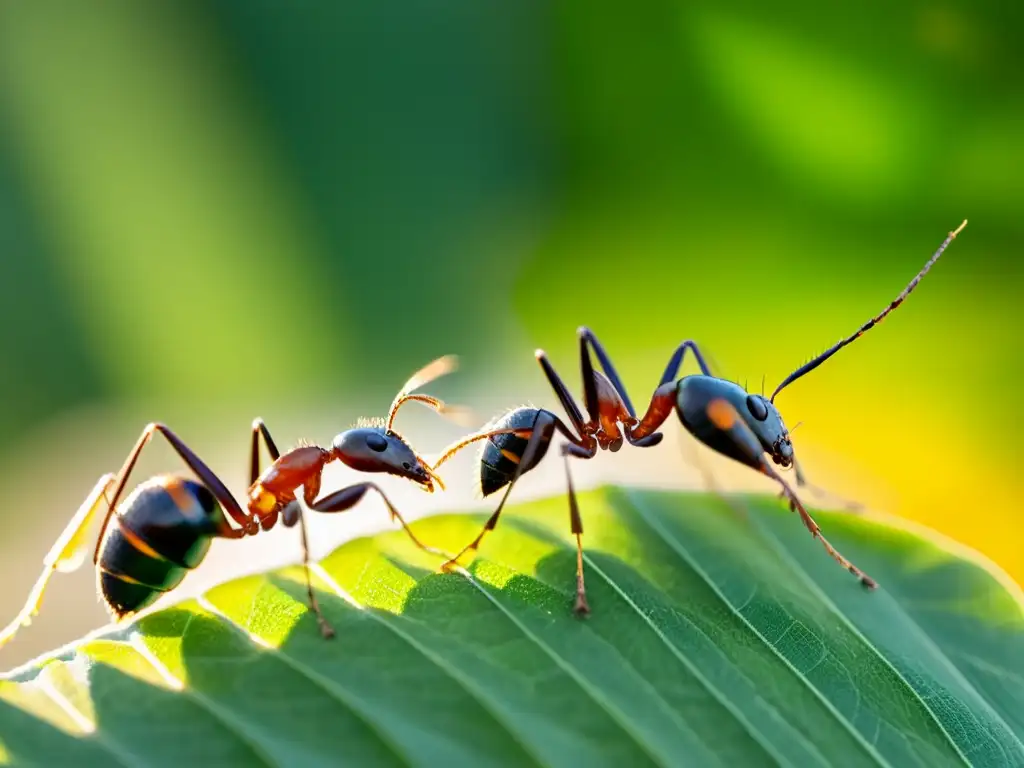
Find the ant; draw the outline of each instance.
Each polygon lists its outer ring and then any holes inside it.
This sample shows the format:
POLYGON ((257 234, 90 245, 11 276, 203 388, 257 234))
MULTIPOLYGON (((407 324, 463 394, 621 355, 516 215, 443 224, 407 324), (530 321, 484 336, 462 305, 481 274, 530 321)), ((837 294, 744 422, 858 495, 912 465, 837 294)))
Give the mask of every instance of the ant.
POLYGON ((571 427, 549 410, 522 407, 509 411, 486 428, 448 447, 433 466, 434 470, 472 442, 487 440, 480 455, 480 488, 485 497, 505 487, 505 494, 477 537, 441 567, 451 572, 466 553, 477 550, 485 534, 494 529, 516 480, 542 461, 556 432, 566 439, 562 447, 568 493, 571 531, 577 542, 577 581, 574 611, 578 616, 589 613, 584 584, 582 538, 583 528, 569 466, 569 457, 592 459, 599 449, 617 452, 626 440, 635 447, 653 447, 664 437, 658 430, 674 409, 685 428, 696 438, 719 453, 747 465, 780 484, 783 496, 814 538, 818 539, 831 557, 871 589, 878 584, 838 552, 822 534, 820 529, 791 487, 765 458, 784 468, 795 467, 798 485, 806 483, 796 461, 790 435, 773 401, 781 391, 874 327, 905 300, 968 222, 964 221, 943 243, 903 291, 884 310, 860 328, 787 376, 769 398, 747 392, 744 386, 713 376, 695 341, 685 340, 675 350, 643 416, 639 418, 607 353, 592 332, 584 326, 578 332, 586 418, 542 349, 535 355, 569 419, 571 427), (688 350, 692 353, 702 373, 675 379, 688 350), (600 363, 603 373, 593 368, 591 349, 600 363))
POLYGON ((181 583, 188 571, 200 566, 214 538, 238 539, 272 529, 279 519, 285 527, 300 525, 308 601, 325 639, 335 635, 322 613, 313 591, 309 569, 310 554, 304 514, 295 494, 301 485, 306 506, 317 512, 342 512, 354 507, 371 489, 381 496, 393 520, 397 520, 415 544, 426 551, 443 555, 420 543, 378 484, 361 481, 318 499, 324 466, 337 460, 363 473, 383 472, 412 480, 428 492, 445 485, 432 469, 392 427, 397 411, 407 402, 418 401, 442 414, 453 415, 458 410, 431 396, 412 391, 455 369, 457 361, 452 355, 437 359, 413 375, 394 398, 386 420, 360 425, 337 434, 330 449, 304 444, 281 455, 261 418, 252 423, 247 513, 211 469, 167 426, 153 422, 145 428, 117 475, 102 476, 44 559, 44 569, 20 612, 0 633, 0 648, 37 614, 47 583, 56 571, 69 572, 81 566, 89 527, 99 514, 104 514, 93 557, 100 595, 115 620, 119 622, 146 607, 181 583), (157 476, 140 485, 119 504, 131 473, 144 447, 158 434, 164 437, 200 482, 181 476, 157 476), (270 455, 273 463, 261 473, 260 440, 270 455))

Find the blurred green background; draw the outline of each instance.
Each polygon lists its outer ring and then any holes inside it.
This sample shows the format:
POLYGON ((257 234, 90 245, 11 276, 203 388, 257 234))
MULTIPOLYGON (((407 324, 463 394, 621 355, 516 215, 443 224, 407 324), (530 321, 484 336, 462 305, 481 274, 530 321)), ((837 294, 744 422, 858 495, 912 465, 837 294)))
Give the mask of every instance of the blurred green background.
MULTIPOLYGON (((261 414, 285 445, 302 436, 324 442, 362 413, 381 413, 407 373, 438 354, 459 352, 464 372, 434 389, 475 406, 483 415, 526 401, 556 406, 530 353, 542 345, 576 387, 575 328, 588 323, 606 343, 638 401, 645 401, 676 342, 695 337, 731 379, 769 386, 888 304, 963 217, 971 223, 903 310, 778 398, 811 478, 873 506, 929 525, 987 554, 1019 581, 1023 575, 1020 466, 1024 207, 1024 51, 1019 44, 1024 8, 1008 3, 860 3, 826 8, 807 3, 648 2, 644 3, 446 2, 124 2, 6 4, 0 15, 0 475, 3 485, 3 618, 17 610, 50 543, 99 474, 116 468, 147 420, 167 420, 241 492, 248 423, 261 414)), ((57 586, 47 602, 56 618, 37 642, 57 642, 102 621, 87 573, 76 587, 57 586)), ((686 458, 666 445, 630 462, 652 483, 680 483, 686 458)), ((434 452, 459 431, 426 418, 416 442, 434 452)), ((177 459, 160 447, 139 473, 177 470, 177 459)), ((13 662, 40 648, 20 638, 2 658, 13 662)), ((450 481, 469 485, 471 462, 450 481)))

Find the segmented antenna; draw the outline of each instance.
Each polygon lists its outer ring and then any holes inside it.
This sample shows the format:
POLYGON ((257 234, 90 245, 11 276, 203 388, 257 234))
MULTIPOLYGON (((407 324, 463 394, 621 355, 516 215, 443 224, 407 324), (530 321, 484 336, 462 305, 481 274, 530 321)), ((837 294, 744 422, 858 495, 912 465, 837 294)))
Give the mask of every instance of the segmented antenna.
POLYGON ((772 403, 780 391, 793 382, 816 368, 841 349, 850 344, 883 320, 890 313, 898 307, 916 287, 952 241, 968 225, 965 219, 959 227, 950 233, 934 254, 904 290, 879 314, 867 322, 854 334, 842 340, 789 375, 776 389, 770 398, 772 403))
POLYGON ((428 383, 457 369, 459 359, 453 355, 448 355, 436 359, 413 374, 396 395, 391 405, 385 422, 387 431, 391 430, 397 412, 404 403, 411 401, 421 402, 442 413, 447 409, 457 410, 447 406, 441 401, 429 395, 414 395, 409 393, 428 383))

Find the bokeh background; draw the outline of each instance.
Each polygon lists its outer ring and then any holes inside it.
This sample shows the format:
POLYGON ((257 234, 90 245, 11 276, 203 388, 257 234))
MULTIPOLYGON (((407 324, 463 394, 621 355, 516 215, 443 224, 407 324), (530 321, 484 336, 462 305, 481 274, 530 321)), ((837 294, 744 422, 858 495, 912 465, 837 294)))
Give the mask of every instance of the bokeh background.
MULTIPOLYGON (((430 390, 473 406, 483 419, 522 402, 556 406, 530 353, 541 345, 576 387, 575 328, 589 324, 607 345, 638 402, 646 400, 676 342, 695 337, 729 379, 768 387, 886 305, 963 217, 971 224, 906 305, 879 328, 779 397, 811 478, 871 507, 922 522, 986 554, 1020 582, 1024 572, 1020 499, 1024 163, 1023 6, 998 2, 866 2, 825 8, 799 0, 760 2, 481 2, 477 0, 277 3, 266 1, 124 2, 6 4, 0 14, 0 567, 2 620, 17 611, 49 546, 100 473, 117 469, 145 422, 166 420, 242 494, 249 422, 260 414, 285 446, 301 438, 325 442, 361 415, 382 414, 405 376, 437 354, 459 352, 464 368, 430 390)), ((665 444, 579 465, 581 486, 607 479, 699 487, 710 475, 723 488, 771 487, 693 446, 673 420, 665 444)), ((90 568, 55 581, 41 617, 0 655, 4 668, 103 623, 90 568)), ((294 533, 280 530, 248 542, 219 545, 180 593, 299 555, 294 533)), ((453 492, 429 497, 393 480, 388 486, 412 517, 436 508, 474 508, 471 456, 446 471, 453 492)), ((384 525, 383 509, 371 499, 357 513, 315 522, 318 555, 355 531, 384 525)), ((423 453, 436 453, 461 429, 412 408, 401 424, 423 453)), ((523 483, 522 498, 559 490, 560 468, 553 461, 523 483)), ((137 479, 180 467, 170 450, 158 445, 145 455, 137 479)))

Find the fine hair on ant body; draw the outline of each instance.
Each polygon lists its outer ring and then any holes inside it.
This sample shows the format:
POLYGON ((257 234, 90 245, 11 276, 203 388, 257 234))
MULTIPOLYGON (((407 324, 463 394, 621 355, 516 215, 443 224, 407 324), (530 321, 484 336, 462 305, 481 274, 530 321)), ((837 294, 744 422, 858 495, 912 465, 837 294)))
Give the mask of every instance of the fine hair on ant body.
POLYGON ((569 457, 591 459, 600 450, 618 451, 625 441, 636 447, 651 447, 661 442, 663 435, 658 431, 674 409, 687 431, 715 451, 744 464, 774 480, 813 537, 819 540, 829 555, 870 589, 878 584, 836 550, 825 537, 790 485, 784 480, 767 459, 784 468, 795 467, 798 485, 806 484, 794 454, 790 434, 773 402, 781 391, 874 327, 905 300, 966 224, 966 220, 948 236, 916 276, 888 306, 860 328, 787 376, 770 397, 747 392, 744 386, 713 376, 695 341, 686 340, 676 348, 642 418, 638 417, 624 386, 603 346, 586 326, 578 330, 586 418, 542 349, 535 354, 568 419, 569 425, 551 411, 526 407, 514 409, 480 432, 464 438, 447 449, 434 464, 434 470, 472 442, 486 440, 480 458, 481 491, 485 497, 505 487, 505 494, 477 537, 442 567, 451 571, 466 553, 477 550, 485 534, 495 528, 515 482, 543 459, 556 432, 564 438, 562 449, 568 494, 571 531, 577 542, 577 580, 574 610, 579 616, 589 613, 584 584, 582 536, 583 527, 570 472, 569 457), (702 373, 676 378, 688 350, 702 373), (595 353, 602 370, 595 370, 590 353, 595 353))
POLYGON ((252 423, 249 485, 245 510, 211 469, 167 426, 153 422, 145 428, 117 475, 102 476, 44 559, 44 568, 20 612, 0 633, 0 648, 37 613, 47 584, 55 571, 68 572, 81 566, 90 525, 102 513, 103 520, 94 551, 99 593, 115 620, 121 621, 146 607, 181 583, 188 571, 199 567, 214 538, 238 539, 272 529, 279 519, 285 527, 300 526, 308 601, 325 639, 335 632, 323 616, 313 590, 309 568, 310 552, 304 513, 295 495, 301 485, 305 504, 314 512, 343 512, 355 506, 371 489, 381 496, 393 520, 397 520, 417 546, 435 554, 443 554, 421 544, 382 489, 374 482, 359 482, 318 499, 324 466, 337 460, 360 472, 382 472, 410 479, 428 492, 445 487, 435 472, 392 427, 397 411, 407 402, 420 402, 440 413, 451 415, 457 411, 433 396, 411 392, 456 368, 457 358, 448 355, 434 361, 413 375, 396 395, 386 419, 374 426, 360 426, 338 433, 329 449, 305 444, 281 454, 261 418, 252 423), (199 481, 179 476, 157 476, 143 483, 120 502, 142 450, 156 434, 163 436, 199 481), (261 472, 260 440, 270 455, 273 463, 261 472))

